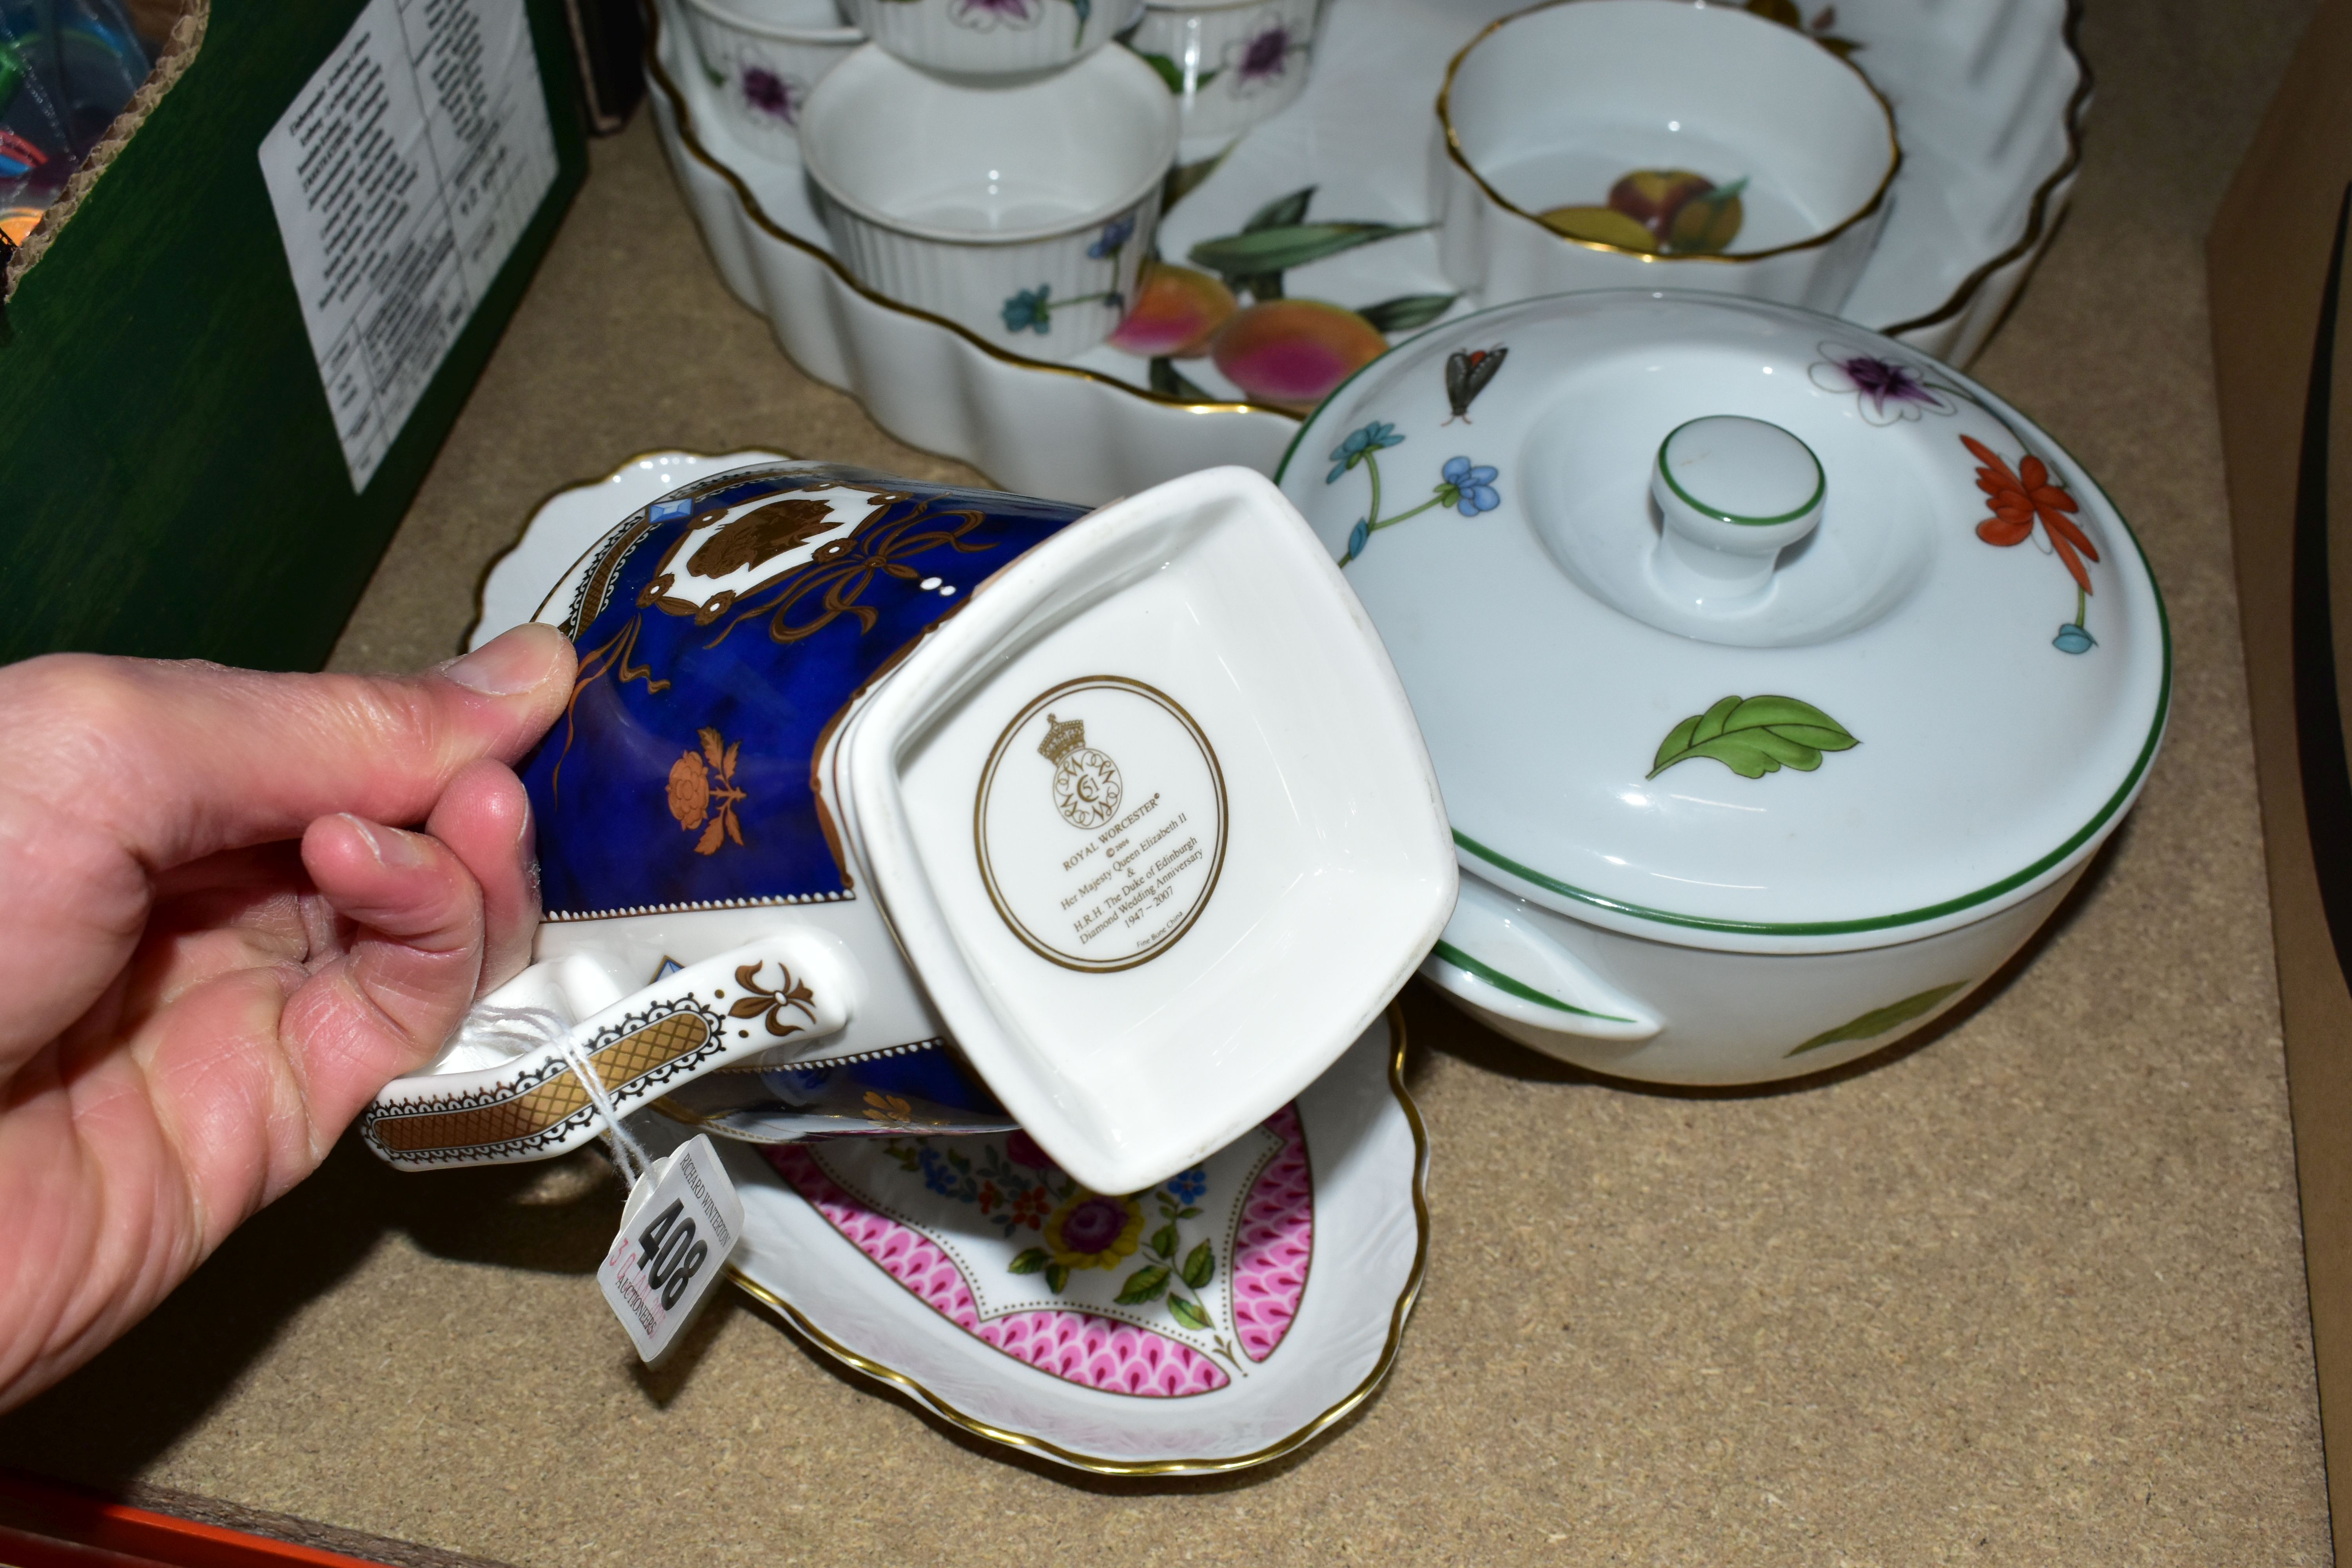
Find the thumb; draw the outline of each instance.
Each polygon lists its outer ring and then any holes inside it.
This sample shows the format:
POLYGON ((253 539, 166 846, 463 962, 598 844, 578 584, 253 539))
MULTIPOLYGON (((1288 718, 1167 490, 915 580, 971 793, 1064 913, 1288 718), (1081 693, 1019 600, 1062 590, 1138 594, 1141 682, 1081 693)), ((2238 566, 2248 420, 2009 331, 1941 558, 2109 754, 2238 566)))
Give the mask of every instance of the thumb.
POLYGON ((301 837, 313 820, 343 814, 395 826, 422 821, 457 772, 484 756, 510 763, 535 742, 568 700, 574 661, 570 643, 553 627, 518 626, 473 653, 415 677, 255 673, 211 666, 62 654, 0 668, 0 731, 10 737, 9 754, 0 758, 0 991, 21 1001, 0 1028, 0 1050, 53 1037, 93 1002, 128 958, 145 921, 154 877, 214 853, 301 837))
POLYGON ((50 809, 50 822, 100 830, 153 873, 225 849, 299 837, 317 817, 345 813, 395 826, 422 820, 457 771, 485 755, 511 763, 542 735, 567 699, 574 658, 569 642, 554 628, 534 624, 514 628, 472 653, 415 677, 259 673, 202 664, 57 655, 8 668, 0 703, 14 732, 30 742, 15 772, 50 809))

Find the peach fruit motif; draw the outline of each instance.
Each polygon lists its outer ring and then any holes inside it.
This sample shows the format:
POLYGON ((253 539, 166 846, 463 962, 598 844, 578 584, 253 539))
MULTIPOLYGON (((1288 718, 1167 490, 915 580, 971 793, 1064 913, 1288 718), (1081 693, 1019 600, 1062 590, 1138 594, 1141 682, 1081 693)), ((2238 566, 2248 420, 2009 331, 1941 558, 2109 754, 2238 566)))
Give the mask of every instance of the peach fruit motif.
POLYGON ((1191 268, 1155 262, 1147 264, 1133 307, 1108 340, 1113 346, 1143 357, 1198 358, 1209 353, 1212 339, 1237 311, 1237 301, 1232 290, 1217 278, 1191 268))
POLYGON ((1318 300, 1276 299, 1254 304, 1235 313, 1215 338, 1213 352, 1215 368, 1255 399, 1302 411, 1312 407, 1351 374, 1386 351, 1387 338, 1360 313, 1318 300))
POLYGON ((1606 206, 1571 205, 1552 208, 1538 215, 1539 222, 1571 238, 1600 242, 1639 252, 1668 255, 1722 254, 1734 243, 1745 216, 1740 195, 1745 178, 1719 187, 1704 176, 1685 169, 1635 170, 1620 178, 1612 188, 1606 206))

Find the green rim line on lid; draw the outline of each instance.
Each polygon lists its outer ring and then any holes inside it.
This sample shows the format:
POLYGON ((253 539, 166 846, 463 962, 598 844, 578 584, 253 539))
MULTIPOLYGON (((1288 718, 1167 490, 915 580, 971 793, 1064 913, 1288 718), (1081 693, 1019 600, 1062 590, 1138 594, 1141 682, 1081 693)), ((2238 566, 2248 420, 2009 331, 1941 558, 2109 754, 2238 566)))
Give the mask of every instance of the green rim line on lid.
POLYGON ((1555 998, 1495 969, 1452 944, 1441 940, 1434 945, 1434 955, 1444 963, 1516 997, 1576 1016, 1613 1022, 1635 1024, 1638 1020, 1576 1006, 1555 998))
POLYGON ((1702 514, 1720 521, 1739 526, 1769 526, 1791 521, 1822 501, 1826 483, 1825 473, 1816 454, 1800 438, 1768 421, 1755 420, 1786 435, 1805 452, 1815 470, 1817 483, 1809 498, 1798 507, 1779 515, 1765 517, 1749 517, 1725 511, 1698 500, 1679 484, 1665 459, 1665 451, 1678 434, 1704 419, 1721 416, 1703 416, 1675 427, 1662 441, 1658 454, 1658 469, 1675 494, 1702 514))
MULTIPOLYGON (((1954 899, 1905 911, 1850 921, 1792 922, 1732 921, 1681 914, 1610 898, 1580 888, 1524 865, 1453 829, 1459 848, 1529 884, 1594 907, 1663 924, 1742 935, 1808 936, 1859 933, 1924 922, 1976 906, 2028 883, 2066 858, 2119 810, 2146 773, 2167 724, 2172 684, 2173 653, 2168 611, 2137 532, 2105 488, 2072 453, 2013 405, 1956 371, 1956 376, 1989 403, 2034 425, 2053 451, 2086 481, 2112 510, 2137 558, 2158 615, 2161 660, 2156 704, 2147 737, 2125 780, 2088 822, 2049 853, 2020 871, 1954 899)), ((1486 316, 1522 310, 1526 302, 1496 307, 1430 328, 1353 373, 1325 398, 1294 436, 1273 476, 1279 485, 1298 448, 1352 382, 1424 337, 1454 333, 1486 316)))

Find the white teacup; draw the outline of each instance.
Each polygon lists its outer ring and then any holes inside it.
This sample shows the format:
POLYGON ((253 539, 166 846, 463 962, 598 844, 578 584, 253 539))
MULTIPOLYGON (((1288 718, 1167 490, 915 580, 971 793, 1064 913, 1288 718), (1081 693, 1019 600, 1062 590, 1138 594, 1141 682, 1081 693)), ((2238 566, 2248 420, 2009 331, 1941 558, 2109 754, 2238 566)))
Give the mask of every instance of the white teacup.
POLYGON ((721 89, 729 121, 756 144, 790 144, 814 85, 865 42, 861 32, 845 22, 834 0, 686 0, 689 28, 705 70, 721 89))
POLYGON ((948 319, 992 346, 1042 359, 1069 360, 1109 336, 1132 299, 1159 213, 1162 180, 1176 153, 1178 112, 1158 74, 1126 50, 1104 50, 1050 78, 990 89, 935 78, 870 45, 849 58, 815 91, 801 125, 802 155, 819 193, 836 255, 862 282, 894 300, 948 319))
POLYGON ((1062 68, 1097 51, 1133 24, 1143 0, 842 0, 849 18, 891 54, 937 72, 963 77, 997 79, 1039 75, 1062 68))
POLYGON ((520 771, 531 796, 546 907, 535 957, 430 1068, 390 1085, 362 1119, 362 1135, 384 1159, 411 1170, 551 1157, 652 1102, 700 1121, 730 1080, 778 1102, 759 1126, 712 1130, 767 1142, 824 1079, 856 1078, 864 1102, 804 1131, 902 1133, 1017 1123, 1070 1175, 1100 1194, 1139 1191, 1218 1150, 1302 1090, 1363 1032, 1422 959, 1454 905, 1458 874, 1426 752, 1388 658, 1351 594, 1297 512, 1260 475, 1233 468, 1192 474, 1100 510, 789 461, 709 474, 625 519, 552 586, 541 613, 582 647, 581 674, 564 716, 520 771))
POLYGON ((1553 0, 1494 23, 1454 58, 1437 101, 1432 177, 1442 265, 1450 279, 1488 306, 1562 291, 1623 287, 1721 291, 1834 312, 1851 291, 1873 248, 1900 156, 1892 111, 1854 66, 1799 31, 1734 8, 1667 0, 1553 0), (1563 208, 1602 209, 1620 178, 1652 170, 1690 170, 1737 199, 1744 215, 1728 244, 1709 252, 1652 249, 1558 230, 1538 216, 1563 208))

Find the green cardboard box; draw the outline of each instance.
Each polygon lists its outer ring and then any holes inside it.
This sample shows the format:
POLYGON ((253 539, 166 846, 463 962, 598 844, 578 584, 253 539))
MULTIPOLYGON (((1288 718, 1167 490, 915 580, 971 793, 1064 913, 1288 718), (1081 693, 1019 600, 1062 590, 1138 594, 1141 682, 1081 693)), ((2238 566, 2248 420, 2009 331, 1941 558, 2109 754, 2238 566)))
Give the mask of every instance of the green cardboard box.
POLYGON ((0 575, 11 605, 0 626, 0 661, 69 647, 300 669, 322 663, 585 175, 584 132, 561 0, 197 0, 146 86, 10 267, 0 332, 0 575))

